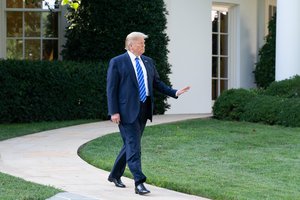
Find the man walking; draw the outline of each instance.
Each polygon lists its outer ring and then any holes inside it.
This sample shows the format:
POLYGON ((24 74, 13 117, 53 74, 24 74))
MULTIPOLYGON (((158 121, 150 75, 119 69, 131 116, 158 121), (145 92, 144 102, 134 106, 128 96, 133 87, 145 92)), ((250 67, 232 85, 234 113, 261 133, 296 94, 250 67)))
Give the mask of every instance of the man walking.
POLYGON ((180 90, 174 90, 161 81, 155 67, 152 59, 146 56, 142 55, 145 51, 145 40, 148 36, 139 32, 132 32, 126 37, 125 46, 127 52, 111 59, 107 75, 107 87, 108 109, 108 113, 111 117, 111 121, 118 124, 123 142, 123 146, 116 160, 107 181, 113 182, 118 187, 126 187, 120 179, 123 174, 127 163, 130 170, 133 175, 135 183, 135 193, 143 195, 151 192, 143 184, 146 180, 146 176, 142 173, 141 158, 141 139, 147 120, 152 120, 153 108, 153 90, 155 89, 162 93, 171 97, 176 98, 190 89, 190 87, 186 87, 180 90))

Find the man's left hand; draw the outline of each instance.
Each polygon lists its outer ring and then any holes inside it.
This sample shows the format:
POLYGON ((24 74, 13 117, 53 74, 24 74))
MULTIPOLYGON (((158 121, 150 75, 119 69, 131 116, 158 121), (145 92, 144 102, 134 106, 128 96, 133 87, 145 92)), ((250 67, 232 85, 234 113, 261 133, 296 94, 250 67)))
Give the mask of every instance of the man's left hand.
POLYGON ((176 94, 177 97, 186 92, 190 89, 190 86, 187 86, 177 91, 176 94))

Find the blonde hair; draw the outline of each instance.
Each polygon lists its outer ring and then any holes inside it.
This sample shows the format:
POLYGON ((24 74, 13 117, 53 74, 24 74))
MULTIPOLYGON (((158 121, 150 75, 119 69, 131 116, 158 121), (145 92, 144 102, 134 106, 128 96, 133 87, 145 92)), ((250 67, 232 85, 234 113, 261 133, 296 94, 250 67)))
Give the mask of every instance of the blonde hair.
POLYGON ((134 41, 139 38, 142 38, 147 39, 148 37, 149 36, 145 34, 140 32, 131 32, 133 33, 128 34, 125 41, 125 49, 128 50, 129 50, 129 45, 131 45, 133 41, 134 41))

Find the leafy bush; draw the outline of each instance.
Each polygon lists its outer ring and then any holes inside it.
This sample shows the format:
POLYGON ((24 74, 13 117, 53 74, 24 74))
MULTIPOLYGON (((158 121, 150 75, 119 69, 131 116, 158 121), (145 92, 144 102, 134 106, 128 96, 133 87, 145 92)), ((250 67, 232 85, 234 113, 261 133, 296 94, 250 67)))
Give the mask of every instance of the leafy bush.
POLYGON ((273 125, 278 123, 278 114, 282 112, 283 112, 282 107, 284 103, 284 99, 277 97, 272 96, 258 95, 246 104, 244 108, 245 112, 241 115, 241 120, 245 121, 254 122, 262 122, 264 123, 273 125))
POLYGON ((298 98, 294 98, 290 99, 286 99, 284 103, 282 103, 281 108, 281 112, 278 113, 278 118, 277 116, 278 121, 277 124, 287 126, 296 127, 300 127, 300 99, 298 98))
MULTIPOLYGON (((72 10, 66 15, 70 26, 66 31, 66 36, 67 40, 62 53, 64 60, 91 61, 108 61, 113 57, 124 52, 125 40, 126 36, 131 32, 136 31, 142 32, 150 36, 146 41, 146 50, 145 55, 150 56, 156 63, 156 67, 162 81, 169 85, 170 83, 168 75, 171 73, 170 66, 167 55, 168 53, 167 46, 169 40, 165 32, 167 23, 166 16, 167 12, 163 0, 111 0, 81 0, 81 5, 77 11, 72 10)), ((166 101, 166 96, 159 93, 155 92, 155 98, 156 102, 155 113, 162 114, 169 106, 166 101)))
POLYGON ((292 78, 276 82, 274 82, 265 90, 265 94, 268 95, 277 96, 287 98, 300 98, 300 76, 298 75, 292 78))
POLYGON ((256 64, 256 68, 254 72, 255 78, 256 83, 258 87, 267 88, 275 79, 275 74, 276 44, 276 16, 275 14, 271 20, 270 20, 268 28, 269 32, 268 36, 266 38, 266 42, 264 46, 259 50, 259 60, 256 64))
POLYGON ((245 111, 241 117, 241 120, 252 122, 260 122, 273 125, 281 125, 293 127, 300 127, 300 99, 296 98, 291 99, 274 96, 268 96, 262 95, 255 98, 245 106, 245 111))
POLYGON ((233 120, 240 120, 240 116, 244 113, 244 108, 247 103, 253 98, 256 96, 255 93, 245 89, 229 89, 231 90, 224 91, 217 99, 213 107, 213 111, 214 117, 218 119, 233 120))
POLYGON ((59 120, 107 118, 106 79, 107 63, 84 62, 80 63, 76 62, 65 62, 57 61, 53 62, 43 61, 33 61, 1 60, 0 65, 0 122, 25 122, 40 121, 59 120))
POLYGON ((264 123, 272 125, 281 125, 295 127, 300 127, 300 98, 286 98, 289 97, 298 97, 294 91, 298 92, 299 88, 297 85, 299 81, 299 77, 295 77, 294 79, 281 81, 277 83, 273 83, 270 89, 269 88, 265 91, 258 89, 247 90, 243 89, 233 89, 223 92, 217 99, 213 108, 214 117, 218 119, 229 120, 239 120, 244 121, 264 123), (275 95, 277 91, 278 95, 275 95), (273 96, 267 94, 272 94, 273 96))

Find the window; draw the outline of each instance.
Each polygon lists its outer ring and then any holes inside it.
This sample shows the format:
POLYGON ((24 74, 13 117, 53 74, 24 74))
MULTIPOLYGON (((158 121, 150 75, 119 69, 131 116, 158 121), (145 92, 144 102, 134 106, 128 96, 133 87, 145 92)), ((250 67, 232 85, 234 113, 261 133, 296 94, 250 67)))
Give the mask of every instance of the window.
POLYGON ((277 10, 277 1, 275 0, 267 0, 266 3, 265 18, 265 35, 268 35, 268 26, 269 22, 275 14, 277 10))
POLYGON ((229 50, 228 45, 229 36, 228 31, 228 9, 213 9, 211 13, 212 15, 212 100, 216 100, 216 99, 221 93, 223 91, 228 89, 228 83, 229 79, 228 74, 228 58, 229 60, 228 54, 229 50))
POLYGON ((59 52, 59 27, 58 25, 60 12, 59 7, 58 0, 38 0, 34 1, 30 0, 6 0, 6 58, 11 59, 48 60, 57 60, 59 52))

